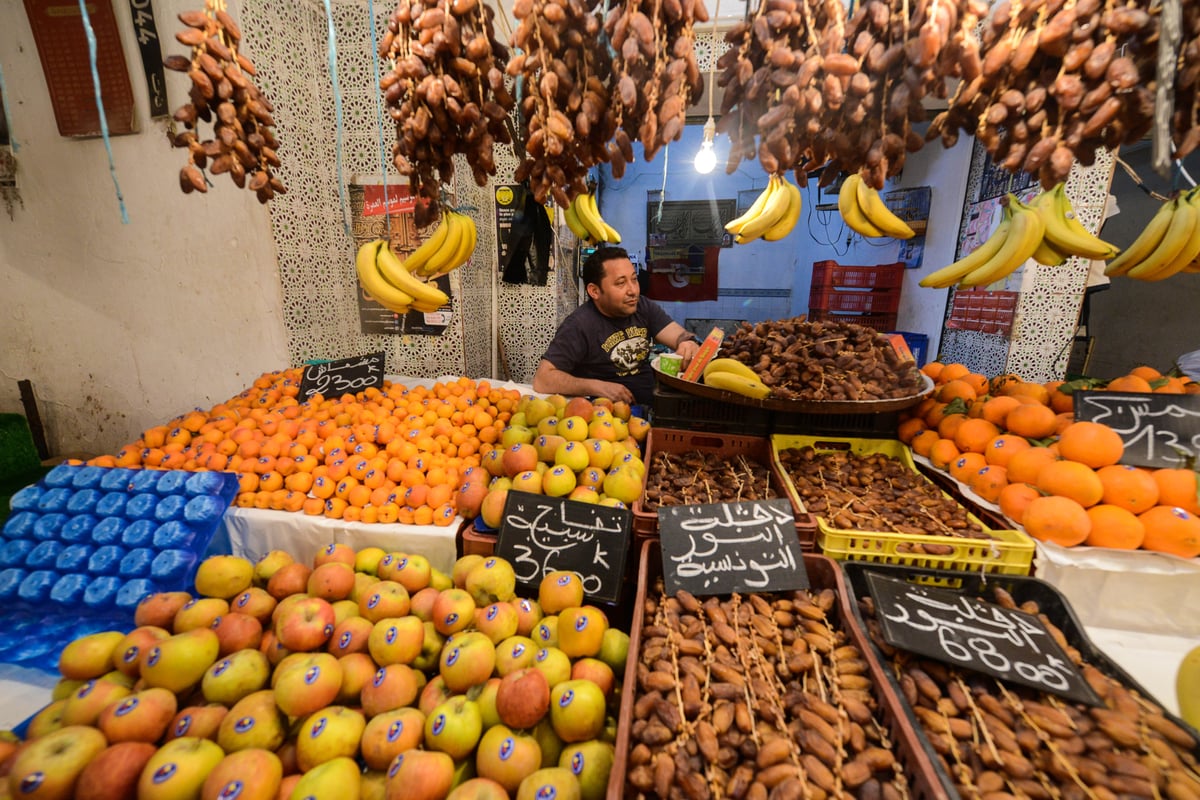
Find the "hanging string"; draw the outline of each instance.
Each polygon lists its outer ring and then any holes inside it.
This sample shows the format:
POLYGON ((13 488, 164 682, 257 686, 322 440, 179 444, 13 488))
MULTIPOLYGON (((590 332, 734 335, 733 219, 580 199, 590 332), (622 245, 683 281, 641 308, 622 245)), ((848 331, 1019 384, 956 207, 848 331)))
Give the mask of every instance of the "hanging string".
POLYGON ((336 169, 340 207, 342 212, 344 229, 347 237, 351 237, 351 232, 342 163, 343 137, 344 127, 341 95, 337 75, 336 35, 330 0, 323 0, 327 17, 328 39, 328 65, 333 89, 336 121, 336 169))
MULTIPOLYGON (((86 37, 88 44, 89 56, 96 106, 98 111, 102 137, 108 157, 109 169, 116 193, 123 224, 129 224, 129 219, 116 173, 108 127, 101 94, 100 80, 97 65, 97 43, 86 6, 86 0, 79 0, 79 5, 86 37)), ((5 112, 7 118, 7 100, 5 100, 5 112)))
POLYGON ((371 34, 371 47, 373 66, 373 85, 376 103, 378 139, 380 154, 384 201, 385 217, 390 217, 390 203, 388 194, 387 167, 387 159, 384 140, 384 129, 382 92, 380 86, 380 59, 378 51, 378 44, 375 26, 375 18, 373 0, 368 0, 369 27, 371 34))
POLYGON ((1152 198, 1161 202, 1170 199, 1153 190, 1148 186, 1144 182, 1133 168, 1133 167, 1118 156, 1115 156, 1115 161, 1127 174, 1139 189, 1152 198))
POLYGON ((19 148, 17 140, 13 133, 12 118, 9 106, 9 96, 5 86, 2 67, 0 67, 0 103, 2 103, 2 110, 6 127, 9 137, 9 144, 13 153, 18 152, 19 148))
POLYGON ((663 180, 656 212, 655 219, 656 225, 661 223, 665 200, 669 159, 669 153, 670 143, 663 146, 664 161, 663 172, 663 180))

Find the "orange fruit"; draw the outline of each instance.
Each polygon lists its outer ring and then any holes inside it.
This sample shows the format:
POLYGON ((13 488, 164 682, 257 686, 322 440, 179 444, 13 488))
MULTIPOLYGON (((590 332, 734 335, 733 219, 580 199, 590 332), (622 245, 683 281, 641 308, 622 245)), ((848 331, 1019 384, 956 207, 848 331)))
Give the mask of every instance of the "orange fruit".
POLYGON ((1031 448, 1032 446, 1025 438, 1010 434, 1000 434, 990 439, 983 452, 988 464, 1006 467, 1013 456, 1020 452, 1031 448))
POLYGON ((1053 434, 1057 423, 1056 414, 1052 409, 1039 403, 1024 403, 1010 410, 1005 419, 1005 425, 1008 431, 1027 438, 1038 439, 1047 437, 1053 434))
POLYGON ((1085 508, 1099 503, 1103 496, 1103 485, 1093 469, 1082 463, 1069 460, 1059 460, 1046 464, 1039 472, 1034 485, 1041 491, 1047 494, 1070 498, 1085 508))
POLYGON ((977 470, 972 474, 968 476, 967 485, 984 500, 993 503, 997 502, 1003 489, 1008 486, 1007 473, 1005 467, 996 465, 987 465, 977 470))
POLYGON ((1118 464, 1105 466, 1098 470, 1097 474, 1104 488, 1102 503, 1122 508, 1136 515, 1142 513, 1158 503, 1160 490, 1150 471, 1135 466, 1118 464))
POLYGON ((1066 381, 1051 381, 1044 384, 1049 393, 1050 407, 1057 413, 1069 412, 1073 411, 1074 405, 1074 399, 1073 394, 1065 393, 1059 389, 1066 381))
POLYGON ((972 372, 970 369, 961 363, 951 363, 943 365, 939 373, 937 380, 942 384, 964 377, 972 372))
POLYGON ((923 456, 928 457, 933 444, 941 439, 936 430, 930 429, 925 429, 914 437, 909 444, 914 453, 923 456))
POLYGON ((1198 497, 1197 472, 1184 468, 1163 468, 1154 470, 1151 474, 1159 488, 1158 504, 1180 507, 1194 514, 1200 514, 1200 501, 1198 497))
POLYGON ((964 414, 951 414, 946 416, 940 421, 936 427, 939 434, 942 438, 953 439, 960 425, 970 419, 964 414))
POLYGON ((1139 365, 1129 371, 1129 375, 1141 378, 1147 381, 1151 381, 1162 377, 1162 374, 1156 369, 1147 365, 1139 365))
POLYGON ((1128 374, 1114 379, 1108 382, 1105 387, 1105 391, 1118 392, 1128 392, 1147 393, 1152 391, 1152 387, 1147 379, 1133 374, 1128 374))
POLYGON ((951 439, 942 438, 933 443, 928 456, 932 465, 938 469, 947 470, 950 464, 961 454, 951 439))
POLYGON ((1069 426, 1075 422, 1073 412, 1062 412, 1057 414, 1054 435, 1058 436, 1069 426))
POLYGON ((981 454, 973 452, 965 452, 949 464, 948 471, 952 477, 963 483, 967 483, 969 475, 988 465, 981 454))
POLYGON ((1035 487, 1027 483, 1015 483, 1011 482, 1001 490, 996 501, 1005 516, 1016 523, 1020 523, 1027 507, 1032 500, 1042 496, 1035 487))
POLYGON ((1155 393, 1172 394, 1183 394, 1187 392, 1186 385, 1180 378, 1173 376, 1168 376, 1163 379, 1161 384, 1154 387, 1152 391, 1155 393))
POLYGON ((1100 504, 1086 510, 1091 522, 1091 530, 1084 544, 1091 546, 1106 547, 1117 549, 1136 549, 1141 546, 1146 532, 1144 522, 1128 510, 1118 506, 1107 504, 1100 504))
POLYGON ((1067 426, 1058 437, 1058 448, 1063 458, 1079 462, 1095 468, 1116 464, 1123 454, 1124 446, 1120 436, 1111 428, 1104 424, 1088 421, 1078 421, 1067 426))
POLYGON ((933 380, 937 381, 941 372, 945 365, 937 360, 926 363, 919 370, 933 380))
POLYGON ((1058 460, 1057 454, 1047 448, 1041 447, 1032 447, 1019 451, 1010 457, 1006 465, 1010 482, 1015 483, 1036 483, 1038 474, 1045 465, 1058 460))
POLYGON ((1000 390, 1000 394, 1010 396, 1031 398, 1044 405, 1049 405, 1050 393, 1045 386, 1039 383, 1032 383, 1018 380, 1004 384, 1000 390))
POLYGON ((984 453, 989 442, 1001 432, 996 425, 982 418, 968 419, 958 425, 953 437, 956 445, 961 451, 979 454, 984 453))
POLYGON ((1036 498, 1030 502, 1025 510, 1022 523, 1028 533, 1036 539, 1068 547, 1079 545, 1087 539, 1091 529, 1091 520, 1085 509, 1078 503, 1068 497, 1051 495, 1036 498))
POLYGON ((941 402, 949 402, 955 399, 960 399, 968 403, 976 399, 977 393, 973 387, 968 381, 961 379, 944 382, 937 393, 937 399, 941 402))
POLYGON ((1008 396, 997 396, 986 399, 982 411, 982 418, 1000 427, 1006 427, 1005 422, 1008 413, 1021 404, 1016 398, 1008 396))
POLYGON ((901 442, 910 443, 915 436, 928 428, 924 420, 918 417, 913 417, 900 423, 897 430, 897 437, 901 442))
POLYGON ((1186 510, 1176 506, 1158 505, 1142 513, 1138 518, 1145 524, 1145 537, 1142 543, 1144 549, 1167 553, 1190 559, 1200 556, 1200 518, 1186 510))

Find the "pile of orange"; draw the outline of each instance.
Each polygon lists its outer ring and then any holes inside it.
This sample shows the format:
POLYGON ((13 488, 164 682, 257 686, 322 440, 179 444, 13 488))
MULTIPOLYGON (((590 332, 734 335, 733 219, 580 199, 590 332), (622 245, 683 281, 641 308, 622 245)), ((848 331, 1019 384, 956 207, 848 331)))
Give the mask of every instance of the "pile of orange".
MULTIPOLYGON (((1124 448, 1119 435, 1103 424, 1073 420, 1073 396, 1060 381, 1034 384, 1011 374, 989 379, 960 364, 932 362, 921 369, 934 380, 934 393, 906 413, 897 436, 936 468, 945 471, 985 500, 997 504, 1008 518, 1022 525, 1033 537, 1066 546, 1083 545, 1159 551, 1191 559, 1200 555, 1200 492, 1196 472, 1189 469, 1147 469, 1119 464, 1124 448)), ((1200 392, 1200 384, 1143 366, 1096 388, 1115 391, 1200 392)))
POLYGON ((239 507, 293 511, 358 522, 448 525, 456 518, 455 494, 463 476, 492 448, 521 398, 520 392, 465 377, 411 388, 385 381, 384 386, 328 399, 318 394, 299 402, 300 368, 262 374, 248 390, 206 411, 196 410, 144 431, 142 437, 111 455, 96 457, 86 463, 102 466, 227 471, 238 474, 239 492, 235 501, 239 507))

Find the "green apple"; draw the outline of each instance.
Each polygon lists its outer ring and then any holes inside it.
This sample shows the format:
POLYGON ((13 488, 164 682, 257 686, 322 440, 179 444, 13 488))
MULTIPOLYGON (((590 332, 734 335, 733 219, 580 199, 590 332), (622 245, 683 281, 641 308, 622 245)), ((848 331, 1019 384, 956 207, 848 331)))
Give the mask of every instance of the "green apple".
POLYGON ((148 688, 105 707, 101 712, 96 724, 110 744, 127 741, 155 743, 162 739, 177 711, 177 699, 173 692, 162 688, 148 688))
POLYGON ((235 555, 211 555, 202 560, 197 567, 194 581, 196 590, 200 595, 229 600, 251 586, 256 566, 246 559, 235 555))
POLYGON ((555 451, 553 462, 556 465, 565 467, 574 473, 578 473, 589 467, 589 458, 587 449, 581 441, 565 440, 555 451))
POLYGON ((570 679, 571 663, 570 659, 563 651, 556 647, 542 647, 535 655, 533 667, 545 676, 549 685, 553 688, 559 684, 570 679))
POLYGON ((425 748, 444 752, 456 761, 466 758, 475 748, 482 733, 482 718, 476 703, 461 695, 456 695, 435 707, 426 719, 424 733, 425 748))
POLYGON ((605 726, 606 699, 600 687, 588 680, 567 680, 552 687, 551 692, 550 712, 551 722, 557 735, 566 743, 579 742, 597 738, 605 726))
POLYGON ((637 471, 635 467, 628 463, 624 463, 613 467, 607 473, 602 486, 604 494, 608 497, 615 499, 630 505, 642 495, 644 481, 643 474, 637 471))
POLYGON ((417 747, 423 743, 425 716, 419 709, 411 707, 403 707, 384 712, 374 716, 367 722, 361 737, 361 751, 362 759, 369 769, 386 770, 396 756, 403 752, 417 747))
POLYGON ((611 439, 595 437, 586 439, 584 443, 589 459, 589 467, 601 470, 607 470, 611 465, 614 459, 614 447, 611 439))
POLYGON ((27 739, 39 738, 53 731, 63 727, 63 715, 69 698, 65 698, 54 700, 35 713, 27 726, 27 739))
POLYGON ((510 601, 515 595, 516 576, 512 565, 505 559, 494 556, 486 558, 467 573, 464 588, 472 597, 477 607, 484 607, 492 603, 510 601))
POLYGON ((239 700, 220 721, 215 740, 226 753, 249 749, 261 749, 276 751, 283 743, 287 733, 286 721, 276 705, 274 692, 268 689, 253 693, 239 700))
POLYGON ((563 464, 550 467, 543 476, 542 485, 542 494, 553 497, 561 497, 569 495, 576 487, 576 473, 563 464))
POLYGON ((615 755, 615 750, 612 744, 602 741, 591 740, 567 745, 559 756, 559 766, 570 769, 579 781, 583 800, 602 800, 606 795, 610 775, 615 755))
POLYGON ((556 430, 557 434, 564 437, 569 442, 577 442, 581 443, 589 436, 588 424, 585 418, 576 415, 562 418, 559 423, 556 430))
POLYGON ((206 779, 226 755, 214 741, 193 737, 183 737, 168 741, 148 760, 139 779, 137 795, 139 800, 179 800, 183 798, 199 798, 206 779))
POLYGON ((361 791, 361 777, 358 765, 353 759, 343 756, 326 761, 303 773, 288 796, 288 800, 355 800, 359 800, 361 791))
POLYGON ((623 674, 625 670, 628 654, 630 638, 628 634, 614 627, 610 627, 605 630, 600 649, 597 657, 611 668, 617 674, 623 674))
MULTIPOLYGON (((335 627, 348 619, 361 616, 357 600, 348 598, 334 601, 331 604, 334 610, 334 615, 335 627)), ((365 573, 355 573, 359 575, 365 575, 365 573)))
POLYGON ((361 712, 342 706, 330 706, 314 713, 305 720, 297 737, 297 760, 301 771, 307 771, 318 765, 339 757, 357 758, 360 741, 366 725, 366 719, 361 712))
POLYGON ((450 588, 454 585, 451 577, 447 574, 436 568, 431 568, 430 575, 429 587, 433 588, 439 591, 450 588))
POLYGON ((186 632, 176 634, 156 644, 143 652, 140 668, 141 676, 147 686, 167 688, 178 695, 199 684, 205 672, 218 657, 220 645, 217 635, 209 628, 196 628, 186 632))
POLYGON ((501 432, 500 443, 503 447, 508 448, 520 444, 529 445, 535 437, 536 430, 524 425, 513 425, 510 418, 510 424, 501 432))
POLYGON ((30 800, 71 800, 77 780, 88 764, 108 746, 103 733, 94 727, 73 725, 59 728, 31 741, 15 756, 7 777, 8 794, 14 798, 26 798, 30 800))
POLYGON ((361 549, 355 555, 355 560, 354 567, 356 571, 365 573, 376 576, 379 564, 386 553, 381 547, 369 546, 361 549))
POLYGON ((227 754, 208 775, 202 787, 200 800, 275 800, 283 777, 283 765, 275 753, 265 749, 251 748, 227 754))
POLYGON ((558 767, 548 767, 536 771, 525 778, 521 783, 515 795, 515 800, 539 800, 539 798, 555 798, 555 800, 581 800, 581 789, 578 779, 569 769, 558 767))
POLYGON ((475 756, 476 771, 479 776, 496 781, 510 794, 515 793, 524 778, 541 768, 542 754, 536 739, 529 735, 520 735, 503 725, 497 725, 488 729, 481 738, 475 756))
POLYGON ((524 636, 513 635, 496 645, 495 668, 496 674, 502 677, 516 670, 532 666, 539 647, 532 639, 524 636))
POLYGON ((557 436, 557 430, 560 419, 557 415, 553 415, 544 418, 537 423, 536 432, 541 436, 557 436))
POLYGON ((542 617, 532 632, 530 637, 541 647, 556 647, 558 643, 558 615, 550 614, 542 617))
POLYGON ((62 650, 58 663, 59 671, 63 677, 80 680, 86 680, 99 677, 114 668, 114 653, 126 636, 122 631, 105 631, 83 636, 72 641, 62 650))
POLYGON ((493 676, 480 686, 474 687, 467 693, 468 697, 476 702, 479 708, 483 725, 485 731, 494 725, 500 724, 496 703, 497 692, 502 678, 493 676))
POLYGON ((201 681, 201 691, 206 701, 231 707, 244 697, 267 686, 270 678, 271 666, 265 654, 258 650, 250 649, 241 649, 213 663, 205 673, 201 681))
POLYGON ((532 734, 539 744, 543 756, 542 767, 544 768, 556 766, 564 747, 564 743, 555 732, 548 714, 533 729, 532 734))
POLYGON ((361 774, 360 783, 360 800, 386 800, 386 788, 387 776, 385 771, 368 769, 361 774))
POLYGON ((265 587, 271 578, 279 569, 295 562, 294 556, 283 550, 272 550, 265 554, 255 563, 252 574, 253 583, 260 587, 265 587))
POLYGON ((437 671, 442 648, 446 639, 437 629, 433 622, 428 619, 422 622, 424 637, 420 654, 413 661, 411 666, 422 672, 437 671))
POLYGON ((455 562, 452 568, 451 577, 453 584, 458 588, 464 588, 466 575, 472 568, 484 560, 484 556, 479 554, 470 554, 459 557, 455 562))
POLYGON ((554 405, 545 398, 535 397, 530 400, 524 412, 527 424, 536 426, 544 419, 555 415, 556 410, 554 405))

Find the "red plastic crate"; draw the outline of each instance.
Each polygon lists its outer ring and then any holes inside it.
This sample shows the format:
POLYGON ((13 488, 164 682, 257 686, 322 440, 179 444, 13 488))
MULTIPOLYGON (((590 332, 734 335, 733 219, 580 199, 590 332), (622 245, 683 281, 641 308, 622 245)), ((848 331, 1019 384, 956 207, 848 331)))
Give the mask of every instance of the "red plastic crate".
POLYGON ((900 289, 868 290, 841 290, 833 288, 814 286, 810 292, 809 308, 840 312, 867 313, 894 313, 898 311, 900 300, 900 289))
POLYGON ((810 308, 806 318, 812 321, 832 321, 856 324, 875 329, 882 332, 895 329, 898 317, 897 313, 848 314, 844 313, 837 313, 822 309, 810 308))
POLYGON ((813 263, 812 286, 839 288, 869 288, 873 289, 896 288, 901 287, 906 266, 904 262, 872 266, 859 266, 841 265, 831 259, 813 263))

